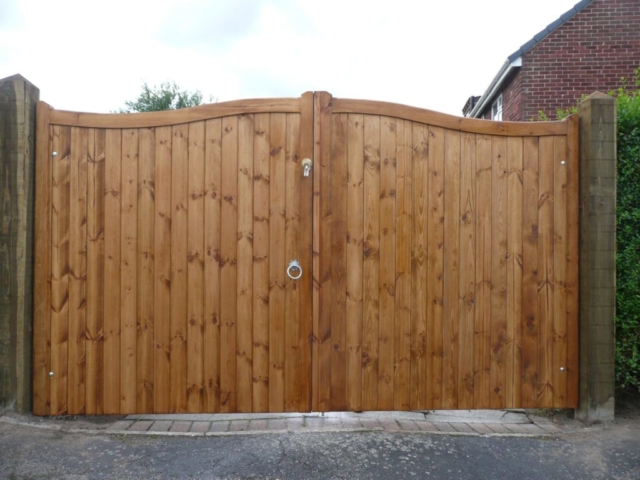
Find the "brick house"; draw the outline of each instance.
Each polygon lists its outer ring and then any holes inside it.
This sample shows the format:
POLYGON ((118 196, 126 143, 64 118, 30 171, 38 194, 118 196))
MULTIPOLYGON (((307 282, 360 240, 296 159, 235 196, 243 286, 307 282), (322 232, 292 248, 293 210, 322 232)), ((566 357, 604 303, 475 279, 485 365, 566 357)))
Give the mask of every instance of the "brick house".
POLYGON ((620 86, 622 77, 633 80, 634 70, 640 66, 640 0, 582 0, 509 56, 507 60, 482 96, 469 98, 463 109, 463 116, 468 117, 512 121, 526 121, 538 118, 538 111, 544 111, 550 119, 555 119, 556 109, 572 106, 581 95, 599 91, 607 92, 620 86))

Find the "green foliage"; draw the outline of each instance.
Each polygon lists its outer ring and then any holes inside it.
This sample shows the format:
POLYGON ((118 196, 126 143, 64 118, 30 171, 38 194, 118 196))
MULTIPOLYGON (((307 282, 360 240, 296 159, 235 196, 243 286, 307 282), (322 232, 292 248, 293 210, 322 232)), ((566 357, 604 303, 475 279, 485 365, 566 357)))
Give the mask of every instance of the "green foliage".
POLYGON ((135 101, 125 101, 126 108, 120 109, 119 113, 144 112, 159 111, 186 108, 201 105, 203 100, 201 91, 189 92, 185 90, 181 91, 175 82, 167 82, 161 83, 159 87, 149 87, 145 81, 142 86, 142 91, 139 96, 135 101))
POLYGON ((640 133, 640 67, 635 72, 634 90, 625 81, 621 87, 609 94, 617 96, 618 124, 617 145, 618 168, 617 197, 617 303, 616 326, 616 382, 620 391, 640 392, 640 200, 640 133))

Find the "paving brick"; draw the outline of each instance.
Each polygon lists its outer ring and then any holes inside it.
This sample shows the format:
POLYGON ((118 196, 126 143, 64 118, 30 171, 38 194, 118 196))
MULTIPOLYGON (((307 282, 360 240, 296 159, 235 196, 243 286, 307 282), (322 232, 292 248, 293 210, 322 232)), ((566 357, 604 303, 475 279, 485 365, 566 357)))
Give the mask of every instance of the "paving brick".
POLYGON ((114 423, 108 430, 123 431, 128 429, 134 422, 135 421, 127 420, 122 420, 114 423))
POLYGON ((228 421, 214 421, 216 422, 211 422, 210 429, 209 427, 209 432, 226 432, 228 431, 230 422, 228 421))
POLYGON ((450 423, 446 422, 434 422, 434 425, 438 431, 443 432, 454 432, 456 431, 450 423))
POLYGON ((548 433, 558 433, 562 431, 562 430, 552 423, 542 423, 536 422, 536 425, 543 429, 544 430, 548 433))
POLYGON ((379 429, 382 427, 377 419, 367 418, 361 418, 360 420, 364 428, 371 429, 379 429))
POLYGON ((469 423, 468 425, 475 431, 480 434, 489 434, 494 433, 493 431, 484 424, 482 423, 469 423))
POLYGON ((254 431, 263 431, 267 430, 267 420, 265 419, 258 419, 256 420, 250 420, 249 425, 249 430, 254 431))
POLYGON ((342 419, 335 417, 324 417, 324 428, 331 428, 335 429, 338 428, 342 428, 342 419))
POLYGON ((324 418, 320 417, 306 417, 305 420, 306 428, 311 429, 319 429, 323 427, 324 425, 324 418))
POLYGON ((401 430, 406 431, 417 431, 420 429, 419 428, 416 422, 411 420, 396 420, 399 425, 401 430))
POLYGON ((268 430, 273 431, 286 431, 287 429, 286 420, 284 419, 269 419, 267 423, 268 430))
POLYGON ((527 433, 537 435, 541 435, 549 433, 535 424, 522 424, 521 426, 526 432, 527 433))
POLYGON ((450 423, 450 424, 455 430, 456 431, 460 433, 475 433, 474 431, 468 424, 464 423, 450 423))
POLYGON ((505 434, 511 433, 507 427, 505 425, 496 423, 487 423, 485 424, 492 432, 496 433, 505 434))
POLYGON ((384 431, 393 432, 400 431, 400 427, 396 421, 392 419, 388 418, 384 418, 379 420, 379 422, 384 430, 384 431))
POLYGON ((204 421, 194 421, 190 429, 190 432, 193 432, 204 433, 208 431, 210 427, 210 422, 204 421))
POLYGON ((165 432, 169 430, 172 425, 172 421, 163 420, 159 420, 152 423, 154 424, 149 428, 149 432, 165 432))
POLYGON ((416 424, 420 430, 429 432, 438 431, 434 423, 424 420, 426 421, 417 421, 416 424))
POLYGON ((342 420, 342 424, 343 428, 362 428, 362 424, 360 420, 357 418, 343 418, 342 420))
POLYGON ((234 420, 236 421, 231 421, 229 428, 229 432, 232 432, 245 431, 249 430, 249 421, 247 420, 234 420))
POLYGON ((138 420, 140 421, 136 421, 126 430, 131 431, 144 432, 148 430, 151 426, 153 423, 153 421, 147 420, 138 420))
POLYGON ((528 433, 526 429, 520 424, 505 424, 505 427, 511 431, 513 433, 524 434, 528 433))
POLYGON ((304 428, 304 418, 302 417, 293 417, 295 418, 290 418, 286 419, 287 429, 287 430, 292 431, 296 431, 301 429, 304 428))
POLYGON ((175 432, 184 433, 189 432, 192 422, 190 421, 175 421, 171 427, 169 432, 175 432))

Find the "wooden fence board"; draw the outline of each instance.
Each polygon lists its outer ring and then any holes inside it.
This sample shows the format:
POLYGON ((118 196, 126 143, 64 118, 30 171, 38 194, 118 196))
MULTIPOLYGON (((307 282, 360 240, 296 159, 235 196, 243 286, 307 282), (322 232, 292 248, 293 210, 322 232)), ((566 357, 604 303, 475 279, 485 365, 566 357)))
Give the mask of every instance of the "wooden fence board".
POLYGON ((154 193, 154 293, 154 325, 153 336, 154 340, 153 379, 154 410, 160 412, 171 412, 171 297, 171 268, 172 206, 171 199, 172 177, 172 127, 158 127, 155 132, 154 193))
POLYGON ((204 259, 205 255, 204 246, 204 222, 205 174, 205 122, 196 122, 189 125, 188 155, 188 186, 187 269, 188 304, 187 351, 187 411, 197 413, 203 411, 204 385, 203 341, 204 323, 204 259))
POLYGON ((413 209, 412 196, 412 155, 413 138, 411 122, 398 120, 396 124, 397 169, 396 174, 396 208, 395 213, 396 247, 395 253, 396 258, 394 343, 394 363, 395 367, 393 384, 394 394, 393 410, 410 410, 410 391, 411 381, 410 374, 411 340, 411 307, 412 293, 411 289, 412 261, 412 213, 413 209))
POLYGON ((347 123, 347 176, 348 180, 347 193, 347 209, 346 286, 347 290, 346 307, 346 318, 348 319, 346 327, 346 375, 348 380, 346 384, 346 408, 355 411, 362 410, 362 377, 361 373, 362 357, 362 327, 363 305, 363 287, 362 283, 363 255, 362 256, 364 238, 363 233, 363 176, 364 160, 363 156, 364 142, 364 119, 362 115, 349 115, 347 123))
POLYGON ((155 193, 155 130, 144 128, 139 131, 139 155, 137 192, 138 198, 137 225, 137 270, 138 274, 137 283, 137 350, 136 381, 137 385, 136 396, 136 411, 154 411, 154 337, 155 323, 154 300, 155 251, 154 247, 155 225, 154 199, 155 193))

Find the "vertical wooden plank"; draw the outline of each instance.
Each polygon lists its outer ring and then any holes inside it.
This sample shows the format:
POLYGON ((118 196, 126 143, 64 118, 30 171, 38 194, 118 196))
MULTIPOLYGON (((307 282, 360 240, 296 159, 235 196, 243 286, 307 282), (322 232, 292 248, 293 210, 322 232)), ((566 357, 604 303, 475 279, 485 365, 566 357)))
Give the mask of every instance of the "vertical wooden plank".
POLYGON ((285 378, 284 374, 285 358, 284 330, 285 326, 285 277, 286 273, 285 256, 285 191, 286 187, 285 152, 286 130, 286 115, 279 114, 271 114, 270 128, 270 215, 269 250, 270 254, 269 273, 270 280, 269 311, 269 411, 274 412, 284 412, 284 404, 285 378))
POLYGON ((155 285, 154 278, 155 272, 154 268, 155 258, 154 244, 155 220, 154 204, 155 188, 155 129, 142 128, 139 133, 138 194, 137 229, 138 242, 137 247, 137 334, 136 375, 137 379, 136 410, 140 412, 153 412, 154 406, 154 292, 155 285))
POLYGON ((444 209, 445 145, 444 130, 439 127, 429 127, 429 161, 428 214, 427 223, 428 227, 427 256, 428 269, 427 290, 427 342, 428 408, 442 409, 443 365, 443 337, 444 241, 444 209))
POLYGON ((346 409, 346 324, 347 320, 346 313, 346 252, 347 230, 347 197, 346 192, 348 171, 347 166, 347 114, 334 114, 331 118, 331 151, 330 160, 332 201, 331 232, 330 266, 331 274, 331 303, 326 308, 330 318, 331 328, 331 392, 330 409, 336 411, 342 411, 346 409))
POLYGON ((363 395, 362 402, 364 410, 378 410, 378 337, 379 321, 379 284, 380 258, 379 253, 380 235, 380 117, 367 114, 364 119, 364 222, 363 297, 363 344, 362 348, 363 380, 363 395))
MULTIPOLYGON (((299 346, 298 354, 297 385, 299 402, 297 411, 311 411, 311 354, 313 301, 312 297, 313 291, 312 251, 313 247, 313 219, 314 197, 313 193, 314 183, 314 170, 313 165, 309 177, 305 177, 299 173, 300 184, 299 221, 300 236, 299 255, 301 265, 305 265, 305 273, 299 283, 299 300, 298 340, 299 346)), ((314 92, 305 92, 301 98, 301 110, 300 115, 298 157, 302 159, 306 158, 313 159, 314 141, 314 92)))
POLYGON ((460 345, 459 340, 460 262, 460 227, 461 157, 461 137, 459 132, 446 130, 444 134, 444 241, 444 283, 443 306, 443 361, 442 407, 448 409, 458 408, 458 356, 460 345))
POLYGON ((171 310, 171 279, 172 193, 172 127, 159 127, 155 129, 154 208, 154 308, 154 324, 153 335, 154 341, 153 382, 154 412, 159 413, 171 412, 171 310))
POLYGON ((185 412, 187 408, 187 318, 188 246, 187 242, 188 214, 188 124, 174 126, 172 130, 172 143, 171 154, 172 158, 171 189, 171 278, 170 365, 171 391, 170 396, 170 412, 185 412))
POLYGON ((507 175, 507 276, 507 337, 513 340, 507 344, 506 359, 506 380, 505 399, 507 407, 514 408, 521 406, 522 336, 522 302, 523 260, 522 256, 523 232, 523 139, 519 137, 508 138, 507 175))
POLYGON ((331 263, 332 227, 332 198, 333 188, 331 164, 332 111, 330 106, 331 96, 325 93, 318 93, 315 114, 320 120, 315 139, 317 147, 316 153, 319 166, 320 185, 316 188, 315 193, 320 205, 319 209, 317 249, 314 253, 319 260, 314 265, 316 279, 314 280, 319 300, 318 318, 315 337, 318 345, 317 405, 319 411, 330 411, 331 391, 331 342, 332 334, 331 330, 332 280, 331 263))
POLYGON ((412 164, 412 123, 408 121, 396 120, 396 137, 397 141, 396 150, 396 203, 395 218, 396 242, 395 259, 396 263, 394 329, 394 379, 393 383, 394 395, 393 410, 410 410, 410 370, 411 348, 411 287, 412 215, 412 177, 413 173, 412 164))
POLYGON ((540 137, 540 159, 538 205, 538 223, 539 227, 538 246, 538 302, 539 322, 538 351, 538 384, 537 389, 538 407, 553 407, 553 339, 552 335, 553 319, 553 302, 554 290, 553 279, 554 263, 553 259, 554 251, 553 239, 554 213, 554 191, 553 187, 554 179, 554 137, 540 137))
POLYGON ((85 398, 86 414, 103 414, 103 407, 104 317, 104 231, 105 209, 105 151, 106 133, 104 129, 92 130, 88 133, 87 157, 87 176, 87 298, 86 359, 86 393, 85 398))
POLYGON ((122 131, 118 129, 108 129, 106 133, 105 156, 105 214, 104 229, 105 233, 104 302, 104 364, 103 409, 105 414, 115 414, 120 413, 120 305, 121 261, 121 179, 122 131))
POLYGON ((578 327, 579 297, 578 255, 579 251, 579 136, 579 119, 576 114, 567 119, 568 124, 566 172, 567 184, 567 236, 566 277, 565 289, 566 301, 567 343, 567 402, 564 408, 574 408, 578 407, 579 355, 578 341, 579 333, 578 327))
POLYGON ((475 309, 475 267, 476 261, 475 244, 476 240, 475 225, 475 220, 477 208, 475 187, 476 169, 476 134, 462 133, 461 138, 460 183, 460 222, 459 233, 460 251, 459 274, 459 322, 458 362, 458 409, 472 409, 474 405, 474 343, 475 309))
POLYGON ((70 127, 53 126, 53 150, 58 153, 53 162, 52 217, 52 287, 51 306, 52 310, 51 319, 51 370, 54 374, 51 380, 50 394, 51 400, 50 415, 60 415, 68 413, 68 355, 69 321, 69 219, 70 197, 69 191, 70 183, 70 127))
POLYGON ((220 273, 222 264, 221 247, 221 233, 222 229, 221 218, 222 190, 221 170, 222 166, 222 119, 213 119, 206 122, 205 141, 205 178, 206 196, 204 202, 204 238, 206 255, 204 259, 204 319, 205 323, 203 343, 204 363, 203 372, 205 391, 205 397, 203 401, 203 408, 210 412, 220 412, 220 402, 221 346, 220 342, 221 324, 221 278, 220 273))
POLYGON ((71 131, 69 229, 70 233, 69 244, 69 351, 68 414, 78 414, 85 413, 85 384, 86 362, 85 342, 86 320, 86 286, 87 250, 86 239, 87 233, 86 226, 87 218, 86 214, 87 206, 87 152, 88 148, 87 129, 72 127, 71 131))
POLYGON ((491 408, 505 408, 507 349, 514 339, 507 336, 507 218, 507 137, 493 137, 492 142, 492 168, 491 227, 492 231, 491 258, 491 339, 490 404, 491 408))
POLYGON ((136 368, 137 344, 137 216, 138 194, 139 133, 138 129, 125 129, 122 133, 122 173, 121 234, 121 342, 121 386, 120 391, 121 413, 136 413, 137 376, 136 368))
POLYGON ((223 118, 222 123, 222 188, 221 225, 223 224, 221 242, 221 276, 224 280, 221 284, 221 387, 220 399, 222 412, 236 412, 236 401, 237 329, 237 261, 238 207, 238 117, 232 116, 223 118))
POLYGON ((521 392, 523 408, 532 408, 538 406, 536 391, 538 376, 538 351, 537 347, 538 329, 538 240, 539 234, 538 213, 539 139, 535 137, 525 137, 524 141, 523 200, 523 272, 522 305, 522 383, 521 392))
POLYGON ((33 414, 38 415, 46 415, 50 413, 49 391, 50 381, 49 377, 51 356, 50 357, 51 334, 51 257, 52 233, 51 229, 52 203, 52 141, 51 128, 49 124, 49 106, 43 102, 38 102, 36 108, 36 134, 35 207, 34 246, 34 340, 33 350, 34 354, 33 369, 33 414))
POLYGON ((427 368, 427 290, 428 262, 427 258, 428 212, 428 198, 429 176, 428 171, 429 149, 429 135, 428 126, 413 123, 412 133, 413 192, 412 277, 411 334, 411 364, 410 373, 411 377, 410 406, 411 410, 428 409, 427 388, 428 375, 427 368))
POLYGON ((253 273, 253 199, 253 160, 254 120, 253 115, 240 115, 238 122, 238 192, 237 269, 238 288, 237 313, 237 411, 242 412, 252 412, 253 382, 252 361, 253 349, 253 322, 252 311, 253 285, 252 281, 253 273))
POLYGON ((476 204, 477 208, 476 223, 476 266, 475 270, 476 288, 474 350, 474 408, 490 408, 490 384, 491 338, 490 334, 491 314, 491 287, 492 283, 491 272, 492 250, 492 220, 491 216, 492 194, 491 150, 491 137, 485 136, 477 136, 476 176, 476 204))
POLYGON ((381 117, 380 124, 380 243, 379 257, 380 261, 379 292, 380 311, 379 336, 378 410, 392 410, 394 406, 394 342, 396 279, 396 229, 395 225, 396 195, 396 119, 388 117, 381 117))
POLYGON ((347 355, 346 362, 346 409, 352 411, 362 411, 362 377, 361 373, 362 357, 362 325, 363 303, 363 287, 362 283, 363 255, 363 175, 364 121, 363 115, 349 114, 347 122, 348 165, 347 208, 347 241, 346 256, 347 296, 346 301, 347 305, 346 346, 347 355))
POLYGON ((204 158, 205 148, 205 122, 194 122, 189 124, 188 157, 188 191, 187 238, 187 302, 188 306, 187 349, 187 411, 197 413, 202 411, 204 391, 203 372, 204 292, 204 206, 205 186, 204 182, 205 172, 204 158))
MULTIPOLYGON (((293 260, 299 260, 299 255, 301 234, 299 222, 300 218, 300 178, 302 174, 298 152, 299 140, 300 119, 298 114, 286 114, 285 160, 285 261, 284 268, 293 260)), ((299 346, 300 299, 299 290, 300 283, 304 279, 294 280, 287 277, 285 281, 285 327, 284 331, 285 353, 285 391, 284 396, 285 400, 284 411, 296 411, 299 403, 297 382, 298 378, 299 346)))
POLYGON ((253 363, 253 394, 252 399, 254 412, 269 412, 269 263, 269 247, 270 243, 269 230, 270 215, 269 208, 270 182, 270 155, 269 150, 270 128, 270 114, 255 114, 254 122, 253 188, 252 192, 254 199, 253 234, 253 363))
POLYGON ((554 254, 553 273, 553 313, 552 317, 553 359, 552 364, 553 408, 564 408, 567 402, 567 376, 566 372, 567 360, 567 305, 566 301, 567 265, 567 167, 567 139, 563 136, 556 136, 554 140, 554 156, 553 163, 554 171, 553 218, 554 223, 553 250, 554 254))

